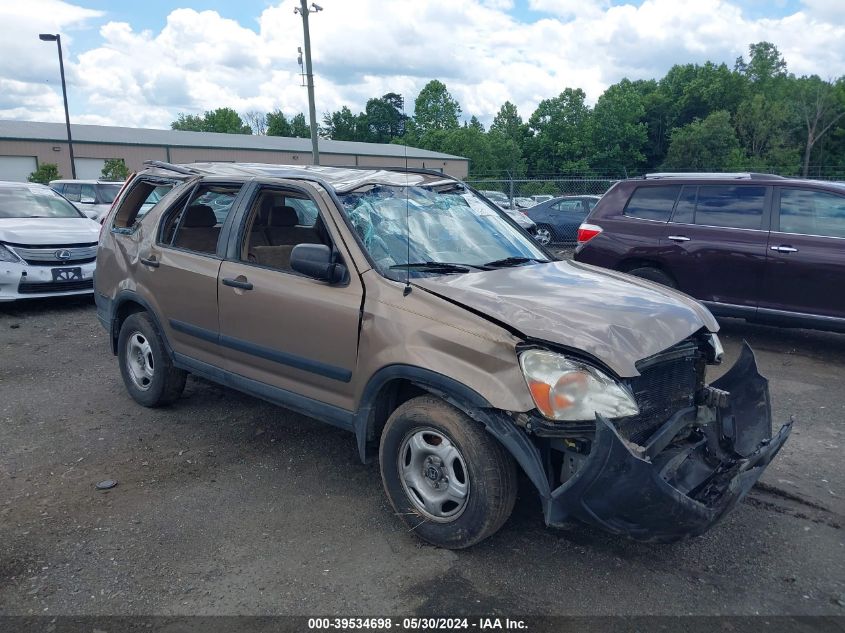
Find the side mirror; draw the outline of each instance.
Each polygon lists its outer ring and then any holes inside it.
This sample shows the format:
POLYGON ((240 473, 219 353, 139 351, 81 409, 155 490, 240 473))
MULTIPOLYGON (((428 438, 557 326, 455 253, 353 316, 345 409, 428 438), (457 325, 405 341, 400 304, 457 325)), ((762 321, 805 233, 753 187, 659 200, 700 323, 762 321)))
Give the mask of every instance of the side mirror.
POLYGON ((86 204, 93 204, 96 202, 94 198, 86 196, 82 196, 80 202, 86 204))
POLYGON ((292 249, 290 260, 291 269, 306 276, 333 284, 341 283, 347 279, 347 267, 341 263, 336 262, 331 250, 328 246, 320 244, 298 244, 292 249))

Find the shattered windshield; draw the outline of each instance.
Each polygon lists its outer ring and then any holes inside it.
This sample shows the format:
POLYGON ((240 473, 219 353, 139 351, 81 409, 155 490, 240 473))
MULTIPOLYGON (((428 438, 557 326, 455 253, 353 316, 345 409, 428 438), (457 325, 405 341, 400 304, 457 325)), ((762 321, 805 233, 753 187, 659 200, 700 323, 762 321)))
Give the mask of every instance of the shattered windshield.
POLYGON ((369 185, 365 188, 339 196, 345 213, 379 271, 390 278, 403 279, 409 274, 413 276, 488 269, 491 263, 517 264, 547 260, 542 251, 527 237, 482 200, 459 184, 444 191, 436 191, 429 187, 369 185))

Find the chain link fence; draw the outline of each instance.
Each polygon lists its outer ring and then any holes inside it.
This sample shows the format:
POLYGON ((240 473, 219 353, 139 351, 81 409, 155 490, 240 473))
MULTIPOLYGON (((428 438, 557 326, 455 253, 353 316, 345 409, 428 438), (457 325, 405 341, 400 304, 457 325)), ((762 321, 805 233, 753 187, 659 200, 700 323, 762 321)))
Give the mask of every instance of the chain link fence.
POLYGON ((597 197, 602 195, 618 180, 609 178, 597 177, 517 178, 513 179, 497 177, 472 177, 465 180, 468 184, 503 208, 524 213, 537 224, 533 232, 537 241, 555 251, 571 251, 576 245, 578 227, 595 204, 597 197), (558 201, 552 206, 543 203, 563 196, 585 196, 589 198, 558 201))
POLYGON ((494 191, 502 193, 510 200, 521 198, 535 201, 570 195, 603 195, 618 179, 577 177, 568 178, 521 178, 511 179, 505 178, 471 177, 466 179, 467 184, 481 191, 494 191))

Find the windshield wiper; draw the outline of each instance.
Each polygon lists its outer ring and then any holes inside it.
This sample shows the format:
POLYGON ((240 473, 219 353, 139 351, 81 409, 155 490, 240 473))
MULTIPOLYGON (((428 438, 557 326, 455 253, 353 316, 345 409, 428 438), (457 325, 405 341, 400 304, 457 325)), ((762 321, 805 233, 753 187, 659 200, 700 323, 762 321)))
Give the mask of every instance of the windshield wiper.
POLYGON ((516 256, 511 256, 501 259, 492 261, 483 265, 486 267, 492 267, 492 268, 517 266, 531 262, 540 263, 548 263, 549 260, 540 259, 516 256))
POLYGON ((470 268, 476 266, 441 262, 427 261, 429 262, 418 262, 403 264, 390 265, 390 269, 401 269, 420 270, 428 272, 459 273, 464 273, 469 272, 470 268))

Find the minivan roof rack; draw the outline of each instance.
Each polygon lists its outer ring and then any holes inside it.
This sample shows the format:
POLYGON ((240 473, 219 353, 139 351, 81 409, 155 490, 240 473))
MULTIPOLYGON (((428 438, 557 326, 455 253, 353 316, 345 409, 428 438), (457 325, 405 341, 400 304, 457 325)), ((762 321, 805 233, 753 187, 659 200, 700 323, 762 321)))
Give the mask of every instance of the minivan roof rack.
POLYGON ((189 175, 197 175, 201 173, 200 171, 189 168, 182 165, 177 165, 163 161, 153 160, 147 160, 142 164, 178 173, 189 175))
POLYGON ((644 179, 668 179, 677 178, 700 179, 782 179, 782 176, 771 174, 748 172, 659 172, 645 174, 644 179))

